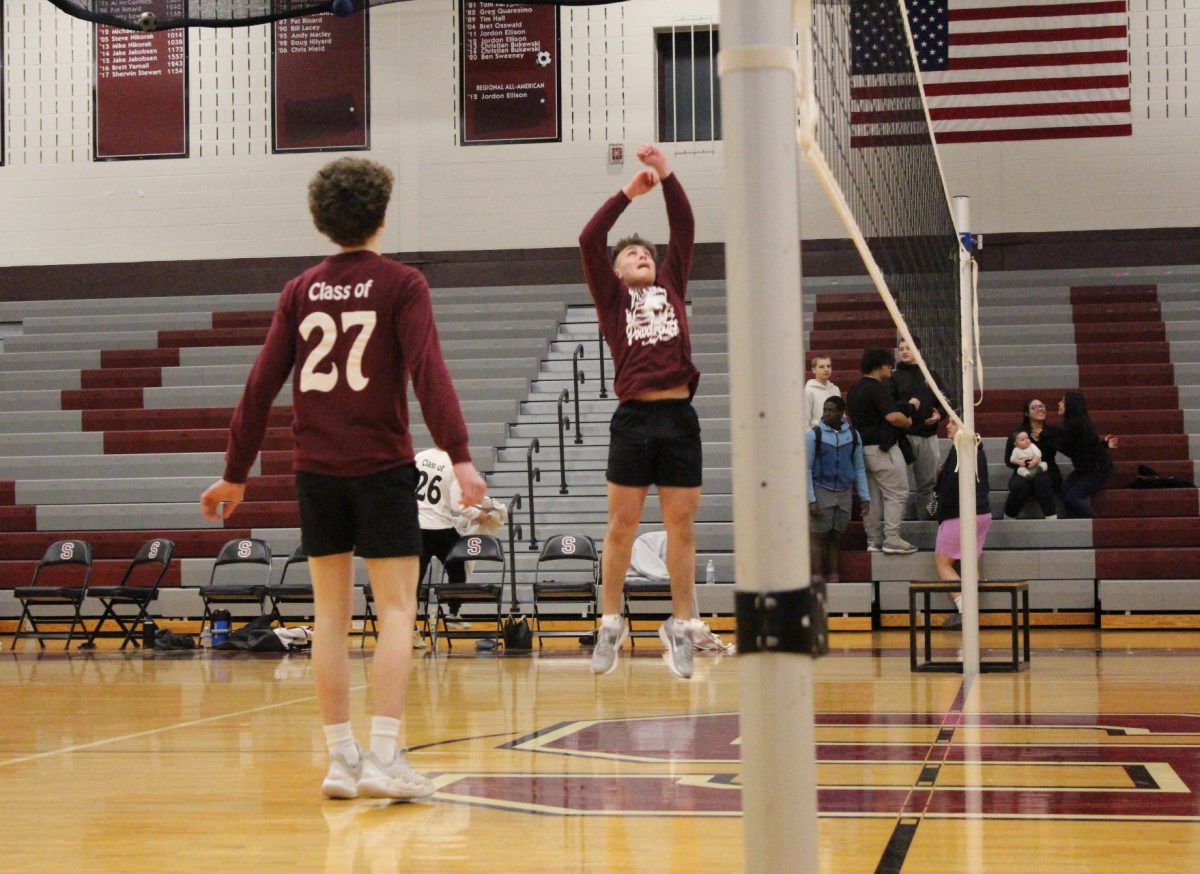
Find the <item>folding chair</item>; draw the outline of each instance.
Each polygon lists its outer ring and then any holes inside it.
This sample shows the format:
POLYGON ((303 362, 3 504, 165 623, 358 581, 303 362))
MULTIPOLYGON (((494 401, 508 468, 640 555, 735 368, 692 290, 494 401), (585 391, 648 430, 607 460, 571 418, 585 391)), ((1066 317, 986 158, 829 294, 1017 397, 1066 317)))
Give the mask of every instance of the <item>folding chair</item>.
MULTIPOLYGON (((658 637, 657 629, 635 631, 633 627, 634 605, 654 602, 671 601, 671 585, 668 579, 653 579, 637 572, 649 569, 656 577, 665 572, 666 552, 666 531, 651 531, 641 535, 635 540, 631 564, 631 574, 627 574, 624 585, 623 609, 630 639, 631 647, 635 647, 637 637, 658 637)), ((642 612, 639 619, 664 618, 672 612, 669 605, 666 614, 660 612, 642 612)))
POLYGON ((22 611, 13 640, 11 648, 15 649, 17 641, 22 637, 32 636, 38 640, 40 648, 45 649, 44 639, 65 639, 68 650, 78 625, 82 637, 83 629, 81 607, 87 594, 87 588, 92 568, 92 549, 88 542, 80 540, 59 540, 50 545, 36 568, 30 586, 16 588, 13 595, 22 603, 22 611), (65 624, 66 620, 60 616, 35 617, 29 608, 33 606, 65 606, 73 606, 74 610, 68 633, 40 631, 39 624, 65 624), (38 579, 48 570, 52 576, 59 576, 55 571, 68 565, 81 565, 85 568, 82 582, 75 585, 54 585, 38 579), (26 619, 29 623, 31 631, 23 632, 26 619))
POLYGON ((143 544, 125 571, 120 583, 116 586, 92 587, 87 594, 98 599, 104 608, 101 616, 85 644, 81 648, 93 648, 96 637, 107 637, 124 636, 120 648, 124 650, 131 641, 136 647, 141 645, 134 636, 136 630, 142 626, 148 617, 150 605, 156 600, 160 585, 169 568, 175 546, 172 541, 164 539, 153 539, 143 544), (137 569, 149 565, 157 566, 157 571, 148 585, 131 585, 130 581, 137 569), (122 616, 116 610, 117 605, 137 607, 136 616, 122 616), (109 619, 115 622, 120 630, 116 632, 102 632, 102 628, 109 619))
MULTIPOLYGON (((301 545, 297 545, 283 566, 280 577, 277 583, 270 587, 268 594, 272 597, 275 610, 282 604, 303 604, 314 605, 314 596, 312 583, 286 583, 287 574, 290 568, 298 564, 307 564, 308 558, 301 545)), ((311 619, 315 612, 315 608, 306 615, 311 619)))
MULTIPOLYGON (((533 587, 533 613, 535 630, 541 650, 543 637, 579 637, 581 633, 595 633, 599 612, 597 608, 597 589, 600 579, 600 559, 594 540, 586 534, 559 534, 546 540, 537 559, 533 587), (586 630, 543 631, 541 605, 550 603, 586 605, 586 612, 577 620, 590 624, 586 630), (587 562, 591 580, 573 581, 541 580, 542 564, 566 561, 587 562)), ((570 613, 570 621, 576 621, 575 615, 570 613)))
MULTIPOLYGON (((503 571, 505 567, 505 555, 502 541, 494 535, 473 534, 462 538, 452 547, 445 560, 446 565, 455 561, 499 563, 501 573, 500 580, 494 583, 472 583, 454 584, 445 582, 446 572, 444 563, 440 582, 428 587, 425 602, 425 614, 432 619, 431 645, 435 652, 439 633, 447 637, 448 648, 452 649, 452 640, 460 638, 494 638, 498 647, 502 632, 503 571), (442 604, 451 600, 467 604, 489 604, 494 608, 495 631, 471 629, 450 631, 442 604), (431 614, 431 601, 435 609, 431 614), (444 630, 439 632, 439 623, 444 630)), ((467 617, 469 621, 479 621, 480 616, 476 614, 467 617)))
POLYGON ((199 593, 204 605, 204 610, 200 626, 200 633, 204 631, 206 624, 211 625, 212 604, 258 604, 261 615, 266 615, 265 603, 270 602, 272 615, 276 612, 269 586, 272 567, 272 557, 269 545, 261 539, 247 538, 230 540, 223 545, 213 565, 209 585, 200 588, 199 593), (262 584, 215 584, 217 572, 221 567, 255 565, 265 566, 265 577, 262 584))

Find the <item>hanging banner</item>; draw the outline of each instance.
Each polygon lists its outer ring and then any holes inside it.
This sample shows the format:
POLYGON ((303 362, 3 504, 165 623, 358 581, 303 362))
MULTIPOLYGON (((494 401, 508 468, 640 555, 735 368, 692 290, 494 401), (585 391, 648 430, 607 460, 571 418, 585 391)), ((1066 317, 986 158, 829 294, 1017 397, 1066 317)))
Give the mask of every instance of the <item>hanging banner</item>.
POLYGON ((559 38, 559 6, 523 6, 459 0, 460 141, 463 145, 561 141, 559 38))
MULTIPOLYGON (((279 21, 274 24, 272 110, 273 152, 356 150, 369 149, 369 29, 368 6, 342 17, 326 13, 279 21)), ((310 5, 312 0, 292 0, 296 6, 310 5)))
MULTIPOLYGON (((158 32, 136 32, 103 25, 94 25, 93 151, 95 160, 188 157, 187 28, 181 28, 158 32)), ((165 19, 182 16, 185 11, 185 0, 112 0, 113 7, 124 7, 117 14, 133 13, 165 19)))

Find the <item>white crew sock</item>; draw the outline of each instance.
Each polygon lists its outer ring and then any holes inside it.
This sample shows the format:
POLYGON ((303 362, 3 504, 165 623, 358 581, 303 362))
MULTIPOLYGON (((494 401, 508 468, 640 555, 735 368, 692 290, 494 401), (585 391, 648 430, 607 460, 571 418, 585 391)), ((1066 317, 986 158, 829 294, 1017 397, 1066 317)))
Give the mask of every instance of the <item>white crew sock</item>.
POLYGON ((352 726, 350 722, 324 725, 323 729, 330 757, 340 755, 350 765, 356 764, 359 757, 359 750, 353 734, 352 726))
POLYGON ((962 612, 962 594, 955 594, 951 596, 957 610, 961 614, 962 612))
POLYGON ((370 738, 370 750, 379 761, 385 764, 389 763, 395 758, 401 721, 395 718, 380 716, 373 716, 371 725, 370 738))
POLYGON ((622 620, 621 614, 604 614, 602 617, 602 624, 612 627, 618 627, 622 620))

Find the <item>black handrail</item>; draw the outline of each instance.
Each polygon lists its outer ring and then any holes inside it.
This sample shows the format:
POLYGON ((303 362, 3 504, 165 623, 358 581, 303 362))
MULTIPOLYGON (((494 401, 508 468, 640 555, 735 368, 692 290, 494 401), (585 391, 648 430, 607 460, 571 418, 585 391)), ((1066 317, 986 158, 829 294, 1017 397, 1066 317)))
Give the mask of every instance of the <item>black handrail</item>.
POLYGON ((563 404, 570 401, 570 391, 564 387, 557 398, 557 421, 560 469, 560 495, 568 495, 568 490, 565 471, 565 430, 570 427, 570 419, 563 415, 563 404))
POLYGON ((605 338, 601 327, 598 332, 598 347, 600 370, 600 388, 599 397, 603 399, 608 397, 605 378, 605 338))
POLYGON ((516 614, 518 607, 516 579, 515 541, 522 538, 521 526, 515 522, 516 510, 520 508, 522 501, 520 493, 513 495, 509 502, 508 513, 509 543, 509 571, 511 596, 510 605, 510 614, 516 614))
POLYGON ((583 443, 581 431, 581 424, 579 388, 585 380, 585 374, 578 369, 578 362, 585 354, 585 347, 581 342, 574 351, 572 360, 575 425, 575 432, 574 443, 578 445, 583 443))
POLYGON ((535 524, 535 512, 534 481, 540 482, 541 476, 540 468, 534 468, 532 458, 534 453, 540 452, 540 441, 534 437, 527 451, 527 477, 529 522, 531 534, 529 549, 534 551, 538 549, 535 524))

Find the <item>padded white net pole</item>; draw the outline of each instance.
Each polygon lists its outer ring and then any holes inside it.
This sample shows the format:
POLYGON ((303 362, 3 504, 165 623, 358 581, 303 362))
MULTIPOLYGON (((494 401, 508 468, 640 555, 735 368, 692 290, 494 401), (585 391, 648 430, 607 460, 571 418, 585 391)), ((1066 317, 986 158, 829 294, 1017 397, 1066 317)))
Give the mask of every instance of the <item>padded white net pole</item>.
MULTIPOLYGON (((722 0, 720 64, 726 181, 726 260, 737 594, 739 606, 740 746, 746 872, 818 872, 816 764, 811 654, 780 650, 774 633, 759 632, 755 653, 744 647, 742 605, 748 602, 800 627, 799 613, 774 609, 811 596, 807 525, 803 523, 808 474, 802 437, 805 432, 803 321, 799 268, 799 215, 794 107, 796 84, 791 0, 722 0)), ((822 612, 819 643, 826 645, 822 612)))
MULTIPOLYGON (((963 424, 955 438, 958 460, 960 539, 960 568, 962 603, 962 648, 964 691, 969 691, 980 670, 979 602, 978 591, 979 569, 977 543, 975 493, 977 476, 988 476, 988 470, 977 471, 977 436, 974 430, 973 379, 974 375, 973 358, 974 348, 972 327, 974 312, 973 258, 964 248, 960 252, 960 281, 961 293, 960 324, 963 348, 962 374, 963 408, 963 424)), ((970 233, 969 198, 960 196, 953 199, 955 222, 960 233, 970 233)))

